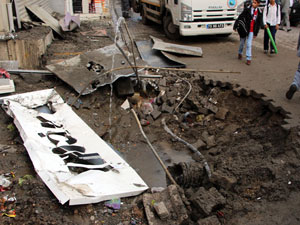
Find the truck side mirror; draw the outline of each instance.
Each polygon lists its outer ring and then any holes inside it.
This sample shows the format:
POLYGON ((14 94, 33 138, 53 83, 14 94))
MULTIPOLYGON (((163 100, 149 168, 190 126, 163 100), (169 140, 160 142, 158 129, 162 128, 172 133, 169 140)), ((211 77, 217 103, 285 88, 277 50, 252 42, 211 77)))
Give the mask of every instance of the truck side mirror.
POLYGON ((174 4, 178 4, 178 0, 174 0, 174 4))

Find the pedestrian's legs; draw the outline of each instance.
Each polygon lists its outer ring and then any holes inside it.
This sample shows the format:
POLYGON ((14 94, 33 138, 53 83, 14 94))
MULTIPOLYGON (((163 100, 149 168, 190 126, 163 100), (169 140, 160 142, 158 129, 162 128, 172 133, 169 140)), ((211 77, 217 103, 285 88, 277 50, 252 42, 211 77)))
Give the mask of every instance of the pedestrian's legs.
POLYGON ((285 19, 285 14, 287 13, 282 12, 281 15, 280 29, 281 30, 283 30, 283 28, 285 24, 286 20, 285 19))
POLYGON ((269 42, 269 38, 266 27, 264 30, 264 50, 268 51, 269 47, 268 49, 269 42))
POLYGON ((247 60, 251 60, 252 56, 252 44, 253 36, 253 32, 250 32, 247 38, 246 53, 246 58, 247 60))
MULTIPOLYGON (((275 38, 276 33, 277 29, 276 31, 276 26, 270 26, 269 29, 270 27, 270 31, 274 41, 274 43, 276 43, 275 38)), ((270 48, 271 52, 274 52, 274 48, 270 40, 270 48)))
POLYGON ((122 16, 126 18, 131 17, 129 16, 130 4, 130 0, 121 0, 122 16))
POLYGON ((240 44, 238 52, 238 54, 242 55, 243 54, 243 50, 245 43, 246 37, 244 38, 240 38, 240 44))
POLYGON ((300 63, 299 61, 298 68, 298 69, 295 74, 293 83, 290 85, 289 89, 286 93, 286 98, 290 100, 293 96, 296 91, 299 90, 300 84, 300 63))
POLYGON ((300 63, 299 61, 298 68, 298 69, 295 74, 293 83, 291 83, 296 85, 298 90, 300 89, 300 63))
POLYGON ((290 25, 289 17, 290 11, 290 7, 287 13, 285 13, 285 21, 287 29, 287 31, 290 31, 291 30, 290 25))

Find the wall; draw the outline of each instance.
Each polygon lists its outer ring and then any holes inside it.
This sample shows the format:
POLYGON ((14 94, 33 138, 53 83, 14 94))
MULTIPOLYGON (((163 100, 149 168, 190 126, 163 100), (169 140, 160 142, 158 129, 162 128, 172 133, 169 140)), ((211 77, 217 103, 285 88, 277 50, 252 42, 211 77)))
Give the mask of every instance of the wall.
POLYGON ((59 14, 65 15, 65 0, 48 0, 49 2, 50 7, 52 8, 54 12, 61 13, 59 14))

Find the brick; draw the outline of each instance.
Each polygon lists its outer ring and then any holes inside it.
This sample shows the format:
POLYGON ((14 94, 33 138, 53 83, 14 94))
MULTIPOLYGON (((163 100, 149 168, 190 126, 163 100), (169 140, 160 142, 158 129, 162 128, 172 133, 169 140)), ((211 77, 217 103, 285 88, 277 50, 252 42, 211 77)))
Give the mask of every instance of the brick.
POLYGON ((158 202, 160 203, 155 203, 154 206, 154 208, 156 212, 162 221, 163 220, 167 220, 169 217, 169 212, 164 203, 165 202, 158 202))

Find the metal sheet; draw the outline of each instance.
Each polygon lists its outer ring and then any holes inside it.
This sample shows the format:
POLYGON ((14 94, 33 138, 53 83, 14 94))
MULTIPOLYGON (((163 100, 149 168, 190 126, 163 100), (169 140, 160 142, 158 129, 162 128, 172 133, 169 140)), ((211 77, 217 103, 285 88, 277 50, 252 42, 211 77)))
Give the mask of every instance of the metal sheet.
POLYGON ((153 43, 151 40, 147 40, 145 41, 137 41, 135 42, 142 59, 150 66, 156 67, 173 68, 178 68, 185 67, 185 64, 182 63, 177 61, 170 58, 166 58, 161 52, 152 48, 153 47, 153 43))
MULTIPOLYGON (((89 52, 84 53, 59 63, 45 66, 46 68, 52 72, 75 89, 79 93, 93 80, 97 79, 98 80, 92 84, 94 85, 89 85, 87 89, 81 94, 85 95, 91 93, 97 89, 97 88, 114 82, 121 77, 133 76, 134 74, 132 69, 127 69, 116 71, 112 74, 107 74, 99 77, 99 76, 96 72, 88 70, 86 65, 91 61, 104 67, 104 71, 110 71, 114 60, 114 68, 121 67, 129 67, 129 65, 121 54, 119 50, 114 46, 116 45, 112 45, 89 52)), ((136 62, 139 66, 144 64, 140 59, 136 62)))
POLYGON ((154 38, 154 42, 153 49, 158 50, 174 53, 186 55, 196 56, 201 57, 203 56, 202 48, 198 47, 182 45, 175 44, 164 42, 158 39, 154 38))
POLYGON ((43 181, 61 203, 63 204, 69 201, 69 205, 90 204, 112 199, 133 196, 137 195, 148 189, 147 185, 131 166, 116 153, 113 148, 97 135, 63 100, 54 89, 43 90, 5 97, 0 99, 3 101, 3 109, 12 117, 23 141, 25 147, 36 171, 43 181), (60 139, 57 146, 47 138, 40 137, 39 133, 47 134, 49 132, 66 132, 76 140, 76 145, 84 149, 86 154, 96 154, 103 160, 103 164, 89 165, 86 167, 92 168, 82 172, 76 172, 72 171, 72 167, 77 167, 79 168, 85 165, 72 162, 66 162, 57 154, 52 150, 58 146, 68 146, 71 150, 73 145, 69 145, 64 139, 60 139), (42 117, 51 122, 62 125, 61 127, 51 128, 41 126, 41 122, 37 117, 42 117), (35 109, 41 106, 48 105, 50 101, 54 111, 52 115, 35 109), (105 172, 100 169, 94 169, 106 165, 108 171, 105 172))

